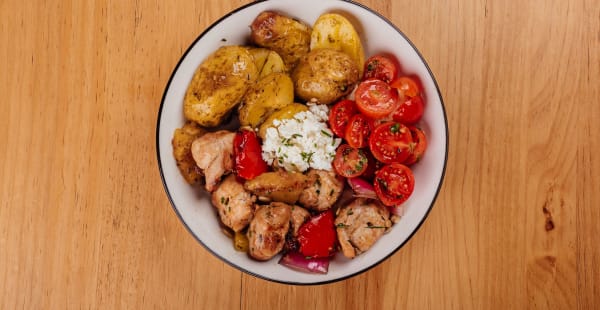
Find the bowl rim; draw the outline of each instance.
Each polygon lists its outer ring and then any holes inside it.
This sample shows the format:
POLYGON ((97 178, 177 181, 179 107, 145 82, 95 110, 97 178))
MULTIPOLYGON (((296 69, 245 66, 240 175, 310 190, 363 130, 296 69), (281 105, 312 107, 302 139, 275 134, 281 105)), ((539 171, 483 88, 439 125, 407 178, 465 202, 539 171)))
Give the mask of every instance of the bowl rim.
POLYGON ((166 182, 160 152, 160 126, 165 100, 173 79, 183 61, 198 41, 202 38, 214 27, 230 16, 249 7, 272 0, 259 0, 243 5, 232 10, 212 23, 198 35, 181 56, 177 64, 172 71, 163 93, 157 116, 155 137, 157 161, 163 187, 173 210, 186 229, 196 240, 200 244, 213 255, 234 268, 245 273, 258 278, 276 283, 301 286, 320 285, 328 284, 348 279, 368 271, 377 266, 400 250, 414 235, 418 231, 429 215, 438 197, 444 182, 448 160, 449 146, 449 132, 447 115, 443 98, 436 79, 424 57, 411 40, 385 16, 363 4, 350 0, 333 0, 336 1, 345 2, 359 7, 372 13, 385 22, 407 41, 414 50, 423 63, 433 82, 440 101, 444 122, 444 127, 446 135, 445 140, 445 150, 443 166, 439 183, 430 205, 421 220, 414 229, 404 241, 387 255, 384 256, 374 263, 353 273, 340 277, 323 281, 309 282, 298 282, 281 280, 275 279, 253 272, 235 264, 224 257, 218 254, 202 242, 202 241, 192 230, 183 218, 174 202, 166 182))

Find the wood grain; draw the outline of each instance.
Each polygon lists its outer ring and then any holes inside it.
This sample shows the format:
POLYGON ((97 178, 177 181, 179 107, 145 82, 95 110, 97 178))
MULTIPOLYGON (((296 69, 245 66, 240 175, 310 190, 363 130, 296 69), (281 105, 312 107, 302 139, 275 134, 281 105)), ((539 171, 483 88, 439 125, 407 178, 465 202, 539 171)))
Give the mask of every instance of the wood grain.
POLYGON ((450 127, 450 149, 446 179, 434 209, 417 234, 397 254, 371 270, 346 281, 320 286, 288 286, 257 279, 224 264, 197 243, 175 216, 162 189, 155 156, 155 124, 162 93, 176 62, 195 37, 219 17, 249 1, 5 1, 0 2, 0 145, 0 289, 0 309, 137 308, 223 308, 228 309, 317 308, 340 309, 595 309, 600 307, 600 250, 596 236, 600 235, 600 159, 600 4, 596 1, 415 1, 367 0, 360 2, 382 13, 406 33, 428 61, 443 94, 450 127))

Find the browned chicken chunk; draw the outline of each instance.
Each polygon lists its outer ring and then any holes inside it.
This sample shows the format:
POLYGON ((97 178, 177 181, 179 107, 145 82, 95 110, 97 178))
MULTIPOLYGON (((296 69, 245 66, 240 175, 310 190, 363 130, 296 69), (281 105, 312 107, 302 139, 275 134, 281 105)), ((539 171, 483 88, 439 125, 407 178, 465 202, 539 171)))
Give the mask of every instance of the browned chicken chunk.
POLYGON ((223 180, 212 194, 212 203, 217 209, 222 223, 236 232, 238 232, 245 228, 250 222, 254 213, 254 202, 256 201, 256 197, 252 195, 244 189, 243 184, 238 182, 235 175, 231 174, 223 180))
POLYGON ((230 172, 233 168, 233 141, 235 136, 235 132, 223 131, 208 133, 193 141, 191 148, 192 155, 198 167, 203 170, 206 182, 205 186, 207 191, 212 192, 216 187, 223 175, 230 172))
POLYGON ((291 216, 290 223, 291 224, 290 231, 292 234, 292 236, 296 237, 299 229, 301 225, 309 219, 311 215, 310 214, 307 210, 301 207, 297 206, 292 206, 291 216))
POLYGON ((348 205, 339 209, 335 222, 339 243, 344 255, 349 258, 353 258, 357 255, 366 251, 392 226, 390 219, 390 214, 386 207, 374 202, 370 202, 365 199, 357 199, 348 205))
POLYGON ((258 260, 267 260, 278 254, 283 248, 285 241, 285 236, 289 229, 290 225, 291 207, 284 203, 274 202, 268 205, 259 207, 253 219, 250 224, 247 234, 249 242, 249 255, 258 260))
POLYGON ((343 180, 337 177, 335 172, 331 171, 317 170, 312 169, 307 174, 309 181, 309 185, 302 193, 299 199, 299 203, 307 208, 319 211, 323 211, 332 207, 338 199, 343 191, 344 185, 343 180))

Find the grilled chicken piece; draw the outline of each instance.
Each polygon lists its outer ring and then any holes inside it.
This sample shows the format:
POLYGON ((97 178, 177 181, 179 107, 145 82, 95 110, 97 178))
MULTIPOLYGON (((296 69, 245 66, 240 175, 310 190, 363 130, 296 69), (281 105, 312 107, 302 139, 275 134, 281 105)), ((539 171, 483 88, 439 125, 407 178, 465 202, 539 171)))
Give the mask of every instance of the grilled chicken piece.
POLYGON ((247 234, 249 242, 249 255, 258 260, 267 260, 278 254, 283 248, 285 242, 285 238, 290 226, 291 208, 288 204, 282 203, 274 202, 268 205, 259 207, 254 216, 250 224, 247 234))
POLYGON ((339 209, 335 222, 338 239, 344 255, 349 258, 353 258, 357 255, 368 250, 392 225, 390 218, 390 214, 386 207, 377 203, 368 201, 365 199, 357 199, 348 205, 339 209))
POLYGON ((291 212, 290 225, 291 223, 290 231, 293 237, 296 237, 299 229, 301 225, 307 221, 310 217, 311 216, 309 212, 305 209, 299 206, 292 206, 291 212))
POLYGON ((256 197, 247 192, 244 188, 242 184, 238 182, 235 175, 231 174, 223 180, 212 194, 212 203, 217 209, 222 223, 236 232, 238 232, 245 228, 250 222, 252 220, 254 212, 254 202, 256 201, 256 197))
POLYGON ((312 169, 307 174, 310 184, 302 193, 299 199, 299 203, 307 208, 319 211, 323 211, 332 207, 338 199, 343 191, 344 185, 343 180, 337 177, 336 173, 332 171, 318 170, 312 169))
POLYGON ((207 133, 195 140, 192 144, 191 149, 192 155, 198 167, 203 170, 205 177, 205 187, 207 191, 212 192, 224 174, 229 173, 233 168, 233 144, 235 133, 223 130, 218 132, 207 133))

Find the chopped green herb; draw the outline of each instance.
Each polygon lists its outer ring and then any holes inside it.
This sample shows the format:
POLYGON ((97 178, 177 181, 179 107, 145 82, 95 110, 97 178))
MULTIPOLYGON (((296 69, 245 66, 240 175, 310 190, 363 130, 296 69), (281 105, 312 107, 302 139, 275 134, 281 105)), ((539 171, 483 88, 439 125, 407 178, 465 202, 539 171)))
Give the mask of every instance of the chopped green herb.
POLYGON ((344 223, 339 223, 335 225, 337 226, 335 227, 342 228, 348 227, 350 226, 344 223))
POLYGON ((314 152, 301 152, 302 159, 308 163, 310 164, 312 160, 312 156, 314 155, 314 152))
POLYGON ((325 130, 321 130, 321 133, 326 136, 328 137, 332 137, 332 135, 326 131, 325 130))
POLYGON ((382 188, 383 190, 387 191, 388 187, 387 183, 384 179, 380 178, 377 178, 376 180, 382 188))
POLYGON ((400 124, 399 123, 395 123, 390 129, 391 132, 393 133, 397 133, 400 127, 400 124))

